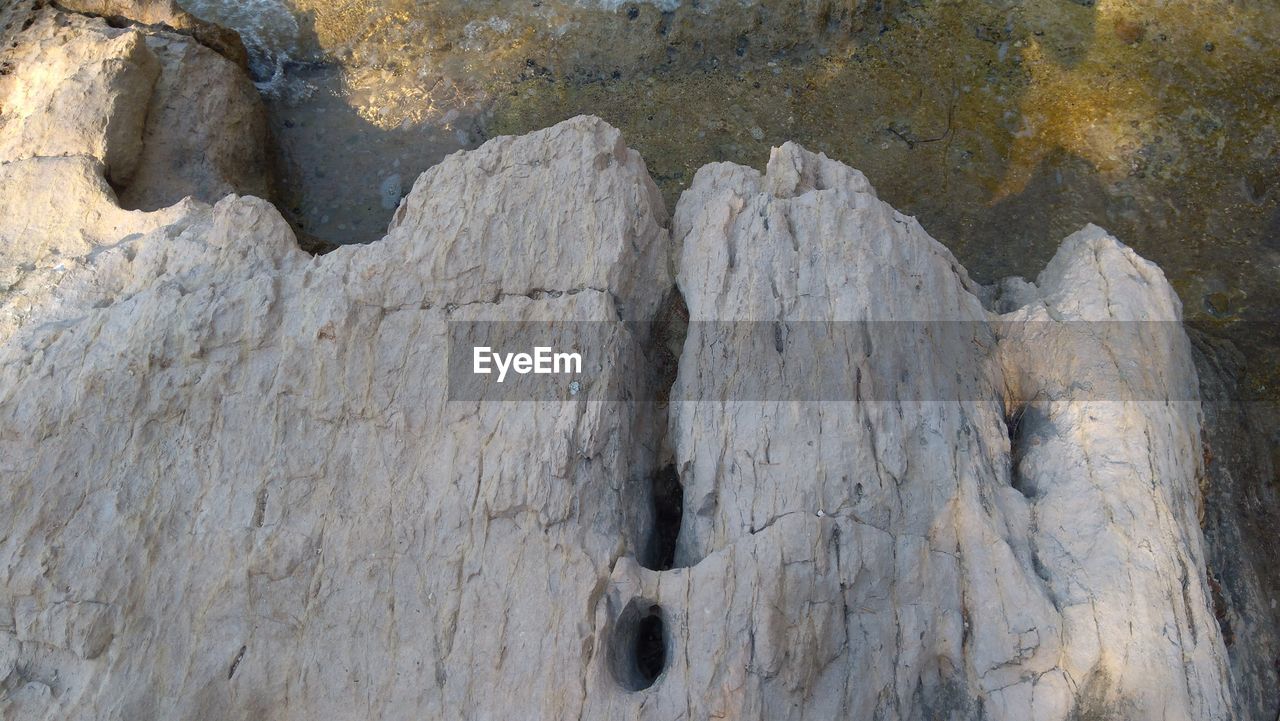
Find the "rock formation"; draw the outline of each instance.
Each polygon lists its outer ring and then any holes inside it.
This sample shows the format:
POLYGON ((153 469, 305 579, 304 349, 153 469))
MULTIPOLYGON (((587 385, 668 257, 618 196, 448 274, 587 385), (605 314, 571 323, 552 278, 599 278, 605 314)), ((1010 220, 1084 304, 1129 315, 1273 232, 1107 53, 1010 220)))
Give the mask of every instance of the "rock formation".
MULTIPOLYGON (((57 81, 36 84, 29 73, 1 77, 0 324, 0 703, 10 719, 115 718, 970 719, 1236 719, 1224 640, 1215 615, 1198 517, 1203 467, 1197 381, 1176 298, 1158 269, 1093 226, 1069 238, 1034 284, 1015 279, 983 289, 914 221, 881 202, 861 173, 789 143, 775 151, 765 173, 726 163, 703 167, 670 219, 640 157, 604 122, 586 116, 450 157, 418 179, 381 241, 309 257, 272 205, 255 197, 189 198, 152 212, 122 210, 111 186, 161 188, 163 162, 209 144, 242 158, 223 121, 151 124, 165 77, 212 62, 186 39, 43 10, 14 56, 57 81), (449 339, 471 339, 490 321, 564 330, 586 320, 606 329, 578 396, 509 403, 455 400, 446 384, 449 339), (671 397, 641 351, 675 284, 691 321, 671 397), (853 396, 762 398, 761 381, 801 379, 840 368, 853 396), (815 358, 800 341, 815 326, 830 326, 833 353, 815 358)), ((213 193, 216 163, 195 173, 213 193)))
MULTIPOLYGON (((736 384, 759 382, 750 374, 725 372, 719 348, 743 346, 701 332, 754 327, 725 320, 865 326, 834 350, 859 380, 859 402, 699 402, 674 405, 671 426, 687 511, 678 554, 683 584, 649 577, 640 587, 678 610, 689 633, 673 679, 696 705, 691 717, 1069 719, 1230 718, 1232 709, 1221 639, 1208 602, 1195 500, 1201 468, 1195 378, 1184 334, 1153 333, 1145 345, 1089 337, 1089 345, 1055 344, 1071 321, 1177 321, 1181 308, 1159 270, 1093 227, 1068 239, 1034 286, 1015 281, 1022 303, 989 327, 980 294, 951 255, 915 223, 878 200, 863 175, 790 144, 774 152, 765 175, 732 164, 707 166, 682 198, 674 220, 680 283, 691 317, 675 398, 691 377, 714 379, 697 397, 734 397, 736 384), (1075 384, 1108 384, 1117 375, 1137 387, 1117 399, 1069 400, 1075 384), (1131 362, 1156 351, 1169 354, 1135 375, 1131 362), (968 342, 949 342, 948 328, 972 335, 968 342), (1005 416, 1020 419, 1012 447, 1005 416)), ((786 340, 777 347, 777 367, 807 369, 804 346, 793 356, 786 340)))
POLYGON ((212 49, 240 67, 247 69, 248 57, 244 44, 235 32, 191 15, 173 0, 58 0, 58 6, 77 13, 102 17, 113 22, 149 26, 154 29, 176 31, 191 36, 203 45, 212 49))
POLYGON ((0 59, 9 70, 0 76, 0 159, 11 161, 36 157, 86 157, 104 163, 108 180, 119 192, 124 207, 155 210, 189 196, 212 203, 232 191, 270 197, 265 139, 266 123, 259 97, 242 69, 191 37, 157 28, 113 27, 103 20, 43 7, 11 22, 22 27, 0 59))

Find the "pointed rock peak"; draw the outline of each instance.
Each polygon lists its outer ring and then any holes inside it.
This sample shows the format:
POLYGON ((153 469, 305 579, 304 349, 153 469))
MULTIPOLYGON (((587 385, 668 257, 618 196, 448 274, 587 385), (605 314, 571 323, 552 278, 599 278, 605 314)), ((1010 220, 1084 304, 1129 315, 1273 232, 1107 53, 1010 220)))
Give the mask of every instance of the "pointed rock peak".
POLYGON ((766 171, 766 185, 769 193, 776 197, 783 199, 801 196, 809 192, 840 188, 853 192, 875 194, 874 188, 862 173, 838 161, 830 159, 823 153, 814 153, 793 142, 787 142, 771 151, 766 171))

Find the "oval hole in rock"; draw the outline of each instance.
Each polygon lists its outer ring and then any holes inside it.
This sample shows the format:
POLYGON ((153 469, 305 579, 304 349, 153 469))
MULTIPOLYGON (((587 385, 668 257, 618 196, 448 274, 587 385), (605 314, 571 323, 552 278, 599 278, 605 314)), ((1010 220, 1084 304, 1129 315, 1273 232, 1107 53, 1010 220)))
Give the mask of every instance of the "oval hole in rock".
POLYGON ((660 606, 641 599, 633 599, 626 607, 616 621, 609 652, 610 662, 616 681, 628 691, 639 691, 651 687, 665 670, 667 659, 667 636, 664 617, 660 606))

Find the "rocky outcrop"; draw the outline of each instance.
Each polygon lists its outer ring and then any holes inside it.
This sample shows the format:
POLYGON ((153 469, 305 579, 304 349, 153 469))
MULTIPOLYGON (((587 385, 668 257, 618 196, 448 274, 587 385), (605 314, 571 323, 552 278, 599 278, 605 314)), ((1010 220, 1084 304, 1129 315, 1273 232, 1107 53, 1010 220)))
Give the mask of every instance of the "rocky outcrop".
MULTIPOLYGON (((4 347, 0 375, 6 534, 0 648, 7 698, 19 717, 346 717, 359 714, 500 717, 513 696, 490 693, 496 680, 550 719, 582 706, 597 624, 594 607, 611 565, 639 532, 658 419, 637 403, 449 403, 442 350, 450 325, 475 319, 617 319, 620 308, 650 317, 667 280, 665 211, 637 155, 600 121, 582 120, 450 160, 421 178, 402 206, 399 230, 375 246, 346 248, 317 259, 302 254, 275 209, 257 199, 232 197, 101 247, 68 272, 4 347), (514 220, 513 212, 551 220, 505 236, 511 264, 477 265, 484 234, 514 220), (583 260, 574 269, 517 261, 542 254, 583 260), (102 352, 111 357, 60 370, 53 358, 102 352), (435 190, 464 178, 477 205, 435 190), (39 390, 53 372, 66 397, 39 390), (112 435, 72 430, 85 422, 112 435)), ((616 365, 598 368, 589 385, 635 383, 616 365)))
POLYGON ((8 70, 0 78, 0 161, 11 162, 30 158, 82 156, 100 161, 125 207, 155 209, 171 204, 188 195, 210 203, 234 191, 270 197, 270 184, 265 144, 266 121, 259 97, 242 69, 188 36, 163 30, 113 27, 101 19, 45 8, 31 11, 0 60, 8 70))
POLYGON ((242 69, 247 69, 248 59, 246 48, 236 32, 192 15, 172 0, 57 0, 57 6, 77 13, 102 17, 114 22, 151 26, 155 28, 176 31, 191 36, 200 43, 218 53, 242 69))
POLYGON ((1201 465, 1195 377, 1183 332, 1107 335, 1088 324, 1122 320, 1177 324, 1180 306, 1158 270, 1094 227, 1068 239, 1035 286, 1014 280, 1018 308, 989 322, 977 290, 951 256, 913 221, 881 203, 858 172, 790 145, 775 151, 765 175, 734 165, 704 167, 676 210, 675 238, 682 251, 678 274, 691 318, 674 397, 693 384, 698 398, 758 398, 753 402, 675 404, 670 425, 686 501, 677 582, 641 575, 635 587, 670 606, 690 632, 669 683, 694 706, 692 717, 770 718, 1217 719, 1233 718, 1224 648, 1210 606, 1195 506, 1201 465), (816 321, 837 341, 821 357, 856 379, 855 395, 797 402, 756 396, 759 373, 785 381, 813 373, 812 347, 791 341, 816 321), (751 348, 758 323, 775 324, 777 344, 740 357, 773 359, 747 372, 722 350, 751 348), (1073 387, 1119 388, 1119 375, 1131 394, 1074 399, 1073 387))
POLYGON ((271 175, 266 146, 267 128, 265 113, 256 90, 243 71, 198 42, 170 33, 147 34, 147 45, 161 66, 149 105, 137 173, 119 197, 123 206, 147 210, 159 209, 188 196, 211 203, 231 192, 271 198, 271 175))
POLYGON ((5 54, 12 71, 0 78, 0 108, 4 108, 0 126, 0 158, 9 161, 45 156, 89 156, 105 163, 108 180, 123 187, 136 173, 150 97, 160 70, 141 33, 120 31, 77 17, 42 11, 35 16, 33 25, 19 35, 18 45, 5 54))
MULTIPOLYGON (((0 164, 0 229, 0 342, 4 341, 34 313, 44 314, 63 304, 59 297, 67 290, 61 285, 68 272, 93 262, 101 251, 128 237, 175 224, 188 216, 193 206, 188 200, 152 214, 118 208, 114 194, 104 177, 104 166, 95 159, 74 156, 38 158, 0 164)), ((84 281, 92 286, 110 282, 104 276, 89 276, 84 281)))
MULTIPOLYGON (((168 122, 156 95, 192 103, 183 73, 224 60, 183 40, 44 9, 12 57, 50 74, 0 77, 7 161, 0 164, 0 588, 0 695, 8 718, 472 718, 1009 719, 1235 719, 1235 705, 1198 522, 1203 466, 1197 381, 1176 298, 1158 269, 1093 226, 1069 238, 1034 284, 1015 279, 985 290, 915 222, 882 203, 861 173, 790 144, 775 151, 765 173, 725 163, 702 168, 670 221, 641 158, 604 122, 587 116, 451 157, 419 178, 380 241, 311 258, 267 201, 232 194, 209 205, 216 160, 193 171, 200 194, 153 212, 122 210, 108 179, 141 206, 178 200, 137 190, 187 175, 159 172, 201 146, 237 158, 236 121, 168 122), (568 336, 587 324, 596 349, 586 373, 540 400, 485 402, 457 397, 448 382, 450 346, 475 342, 495 323, 568 336), (657 341, 643 321, 669 315, 674 281, 690 316, 675 384, 668 392, 643 350, 657 341)), ((236 103, 231 79, 209 101, 236 103)))

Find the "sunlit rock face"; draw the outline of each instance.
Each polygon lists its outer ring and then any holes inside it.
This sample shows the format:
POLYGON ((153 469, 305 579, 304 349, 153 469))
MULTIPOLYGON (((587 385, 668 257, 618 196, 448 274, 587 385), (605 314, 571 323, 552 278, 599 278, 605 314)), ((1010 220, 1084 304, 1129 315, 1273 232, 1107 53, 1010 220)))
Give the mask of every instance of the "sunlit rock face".
MULTIPOLYGON (((5 119, 0 138, 53 127, 63 112, 78 120, 7 146, 0 168, 0 580, 0 702, 9 718, 876 719, 1232 719, 1223 639, 1210 607, 1199 526, 1200 414, 1186 337, 1177 333, 1063 335, 1064 328, 1136 321, 1174 329, 1181 311, 1161 272, 1095 227, 1071 237, 1034 284, 1016 279, 984 290, 914 221, 882 203, 861 173, 790 144, 776 150, 765 173, 724 163, 703 168, 670 220, 642 160, 607 123, 587 116, 451 157, 417 179, 380 242, 309 257, 271 204, 249 196, 185 200, 153 212, 122 210, 107 179, 143 177, 150 121, 119 98, 153 94, 170 66, 150 35, 68 15, 49 15, 32 58, 83 57, 51 87, 3 77, 8 98, 54 94, 5 119), (485 403, 450 399, 446 346, 487 320, 550 327, 585 320, 616 328, 579 392, 588 399, 485 403), (638 347, 675 283, 691 318, 670 403, 638 347), (853 397, 752 399, 763 376, 789 379, 826 362, 852 375, 853 397), (796 343, 803 323, 870 329, 836 336, 839 352, 814 360, 796 343), (760 322, 775 328, 761 354, 725 357, 723 348, 748 347, 760 322), (1114 397, 1075 397, 1077 387, 1126 389, 1114 397), (70 82, 86 103, 57 102, 70 82)), ((218 124, 185 129, 180 143, 228 131, 218 124)))
POLYGON ((191 196, 210 203, 233 191, 268 197, 270 190, 265 142, 266 126, 261 102, 241 67, 187 35, 148 26, 111 27, 104 19, 45 8, 11 20, 26 29, 12 34, 13 46, 5 49, 6 73, 0 76, 0 158, 8 161, 45 157, 82 157, 98 159, 125 207, 153 210, 191 196))
MULTIPOLYGON (((389 239, 314 259, 301 252, 277 212, 260 199, 230 197, 211 207, 196 204, 161 227, 102 245, 59 279, 47 306, 31 312, 0 353, 4 503, 2 660, 8 698, 20 718, 344 718, 358 715, 503 718, 517 697, 535 717, 568 718, 585 704, 585 678, 604 619, 595 608, 612 566, 645 524, 647 485, 661 431, 652 410, 638 404, 561 402, 484 404, 447 401, 445 347, 448 324, 477 319, 516 321, 616 320, 621 310, 652 318, 668 281, 666 216, 639 157, 599 120, 583 119, 451 159, 420 179, 389 239), (499 227, 522 216, 549 219, 517 225, 504 237, 499 227), (468 181, 467 197, 437 192, 468 181), (581 263, 532 262, 547 253, 581 263)), ((616 363, 595 370, 586 386, 637 383, 616 363)))
POLYGON ((193 37, 202 45, 215 51, 240 67, 247 68, 248 55, 240 36, 234 31, 193 16, 173 0, 62 0, 57 4, 61 8, 82 14, 106 18, 110 21, 144 25, 154 30, 161 29, 175 31, 193 37))
MULTIPOLYGON (((856 403, 832 389, 829 402, 690 402, 673 405, 670 428, 686 502, 675 581, 641 572, 635 587, 671 607, 683 632, 670 684, 701 717, 760 718, 1220 719, 1233 717, 1222 639, 1210 608, 1196 511, 1201 465, 1196 380, 1176 298, 1158 269, 1093 226, 1067 239, 1035 285, 1014 278, 998 297, 974 287, 952 256, 914 222, 878 200, 862 174, 790 144, 774 151, 766 173, 728 164, 705 166, 679 203, 674 225, 679 283, 689 307, 690 329, 673 398, 697 385, 697 398, 753 397, 761 363, 724 357, 723 349, 750 346, 732 335, 763 320, 778 325, 777 346, 758 351, 784 381, 813 370, 806 346, 788 343, 817 320, 840 338, 832 353, 856 380, 856 403), (1007 310, 1005 316, 988 313, 978 295, 1007 310), (1073 401, 1077 387, 1097 391, 1073 401)), ((650 717, 627 699, 611 707, 650 717)))
POLYGON ((52 297, 61 294, 59 279, 88 255, 127 236, 174 223, 187 216, 186 197, 212 202, 233 191, 269 196, 264 121, 260 102, 241 68, 187 36, 154 27, 113 27, 101 18, 14 3, 6 8, 0 95, 0 182, 6 190, 0 197, 0 338, 6 337, 32 309, 49 310, 52 297), (129 212, 119 207, 157 209, 179 204, 152 214, 129 212))

